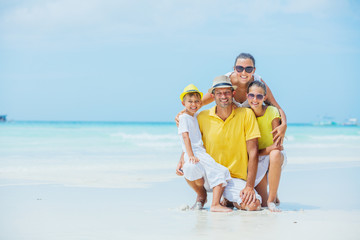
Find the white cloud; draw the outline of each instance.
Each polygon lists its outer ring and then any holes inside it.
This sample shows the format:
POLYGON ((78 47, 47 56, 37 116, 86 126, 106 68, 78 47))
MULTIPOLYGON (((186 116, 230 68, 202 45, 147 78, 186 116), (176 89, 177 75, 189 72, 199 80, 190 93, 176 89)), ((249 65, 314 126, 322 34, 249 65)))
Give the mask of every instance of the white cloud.
POLYGON ((325 18, 334 16, 339 12, 348 11, 349 5, 346 1, 334 0, 305 0, 301 1, 291 0, 255 0, 231 1, 225 2, 216 0, 200 1, 183 0, 169 1, 163 0, 159 1, 143 0, 133 1, 127 0, 123 1, 109 0, 105 1, 97 0, 64 0, 42 1, 32 0, 34 1, 23 1, 17 6, 8 8, 0 18, 0 37, 8 47, 30 46, 57 47, 63 45, 77 47, 88 44, 107 43, 113 44, 142 42, 154 40, 159 41, 174 41, 175 38, 187 40, 192 38, 201 41, 219 38, 223 40, 245 36, 250 33, 257 34, 259 38, 268 32, 269 34, 279 32, 277 24, 281 24, 283 29, 292 29, 289 22, 284 21, 279 23, 279 19, 293 20, 297 15, 307 15, 314 18, 325 18), (233 36, 229 35, 234 30, 233 36), (222 32, 225 36, 219 36, 222 32))
POLYGON ((233 8, 231 8, 233 12, 240 12, 246 16, 246 20, 253 21, 261 21, 265 19, 271 19, 271 17, 275 17, 283 15, 298 14, 305 14, 314 17, 321 17, 323 18, 332 17, 341 13, 347 12, 350 10, 348 1, 338 0, 300 0, 302 1, 294 0, 273 0, 269 1, 263 0, 245 0, 236 2, 233 8))
POLYGON ((2 25, 21 27, 49 28, 78 26, 85 27, 98 26, 102 24, 113 25, 117 25, 120 23, 130 23, 135 27, 145 26, 153 28, 162 27, 178 27, 180 26, 187 27, 204 23, 211 19, 216 19, 220 21, 223 19, 227 19, 250 18, 248 19, 260 18, 278 14, 288 14, 297 13, 310 14, 314 16, 324 15, 331 16, 335 13, 341 11, 345 11, 349 6, 348 1, 334 0, 304 0, 300 1, 294 0, 275 0, 271 1, 263 0, 254 0, 232 1, 224 2, 216 0, 208 1, 203 0, 199 1, 192 1, 188 0, 178 1, 152 1, 148 0, 128 1, 130 0, 122 1, 109 0, 105 1, 97 0, 55 0, 51 1, 25 1, 20 5, 14 8, 10 8, 1 18, 2 25))

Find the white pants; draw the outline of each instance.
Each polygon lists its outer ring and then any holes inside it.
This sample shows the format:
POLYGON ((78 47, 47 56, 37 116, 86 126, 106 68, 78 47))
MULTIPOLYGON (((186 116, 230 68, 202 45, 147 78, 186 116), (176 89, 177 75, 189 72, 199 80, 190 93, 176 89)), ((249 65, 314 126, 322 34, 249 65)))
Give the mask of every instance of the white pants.
MULTIPOLYGON (((244 189, 246 185, 246 181, 242 179, 236 178, 232 178, 228 183, 228 185, 226 186, 223 194, 224 198, 225 198, 231 202, 235 202, 240 205, 242 201, 242 200, 240 197, 240 191, 244 189)), ((256 199, 260 199, 259 200, 261 204, 262 200, 261 196, 257 193, 255 189, 254 190, 256 195, 256 199)))
POLYGON ((195 156, 200 160, 198 163, 190 163, 187 154, 184 155, 184 159, 185 163, 183 166, 184 176, 187 180, 192 181, 204 178, 205 183, 204 186, 207 191, 211 191, 216 185, 222 184, 222 186, 226 186, 228 182, 231 178, 229 171, 227 168, 217 163, 210 155, 205 152, 195 152, 195 156))

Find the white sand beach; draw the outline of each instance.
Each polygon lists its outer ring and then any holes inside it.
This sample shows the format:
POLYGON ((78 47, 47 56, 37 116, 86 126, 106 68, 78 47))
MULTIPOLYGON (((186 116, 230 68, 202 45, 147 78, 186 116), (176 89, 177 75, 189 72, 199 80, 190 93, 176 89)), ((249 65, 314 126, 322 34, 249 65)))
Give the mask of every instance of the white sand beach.
POLYGON ((231 213, 213 213, 209 211, 209 202, 204 210, 198 211, 182 210, 184 206, 192 203, 195 197, 180 176, 170 181, 154 184, 148 188, 134 188, 130 189, 116 188, 101 188, 69 187, 51 184, 22 186, 4 186, 0 188, 1 203, 0 208, 0 239, 7 240, 51 240, 108 239, 226 239, 234 238, 249 239, 360 239, 360 208, 358 202, 360 196, 359 179, 360 167, 358 163, 348 163, 347 166, 339 167, 329 165, 326 169, 309 169, 299 170, 291 165, 283 175, 280 191, 281 207, 283 211, 279 213, 272 213, 265 209, 257 212, 235 211, 231 213))
POLYGON ((279 191, 282 213, 273 213, 265 209, 257 212, 235 211, 231 213, 213 213, 209 211, 211 196, 203 211, 182 210, 194 203, 195 195, 182 177, 175 175, 175 167, 179 157, 180 145, 174 124, 143 124, 15 123, 0 126, 2 143, 0 149, 0 240, 82 240, 147 239, 283 239, 360 239, 360 159, 358 155, 360 143, 360 132, 358 128, 345 128, 341 127, 327 128, 304 126, 289 126, 285 147, 288 157, 288 163, 282 175, 279 191))

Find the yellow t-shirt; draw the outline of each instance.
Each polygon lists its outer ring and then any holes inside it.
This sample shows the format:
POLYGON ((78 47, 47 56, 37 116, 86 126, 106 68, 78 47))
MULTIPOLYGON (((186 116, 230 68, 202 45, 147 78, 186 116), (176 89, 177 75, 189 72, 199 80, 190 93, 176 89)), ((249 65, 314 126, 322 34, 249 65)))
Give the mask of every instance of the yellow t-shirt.
POLYGON ((231 115, 224 121, 216 115, 215 110, 216 110, 216 106, 210 109, 202 111, 198 116, 198 121, 204 145, 207 153, 218 163, 228 168, 232 177, 247 180, 248 155, 246 145, 246 141, 252 139, 260 137, 260 133, 256 119, 256 118, 252 110, 247 108, 238 108, 232 111, 231 115))
POLYGON ((272 132, 272 123, 273 119, 281 117, 277 108, 272 106, 268 106, 263 116, 257 118, 261 134, 261 136, 258 141, 259 145, 259 149, 263 149, 273 144, 273 136, 271 132, 272 132))

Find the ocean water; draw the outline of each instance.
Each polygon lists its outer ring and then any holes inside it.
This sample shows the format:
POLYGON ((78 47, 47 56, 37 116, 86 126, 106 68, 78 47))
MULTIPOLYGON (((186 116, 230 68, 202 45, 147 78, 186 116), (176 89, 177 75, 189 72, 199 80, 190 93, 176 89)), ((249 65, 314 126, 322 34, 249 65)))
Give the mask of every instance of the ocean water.
MULTIPOLYGON (((174 172, 181 152, 181 147, 175 123, 131 123, 109 122, 7 122, 0 124, 0 186, 13 185, 54 184, 76 187, 127 188, 144 188, 159 182, 165 182, 177 177, 174 172)), ((293 125, 289 124, 287 132, 287 136, 284 144, 288 159, 288 165, 285 171, 295 171, 299 169, 332 168, 355 166, 360 166, 360 127, 293 125)))

